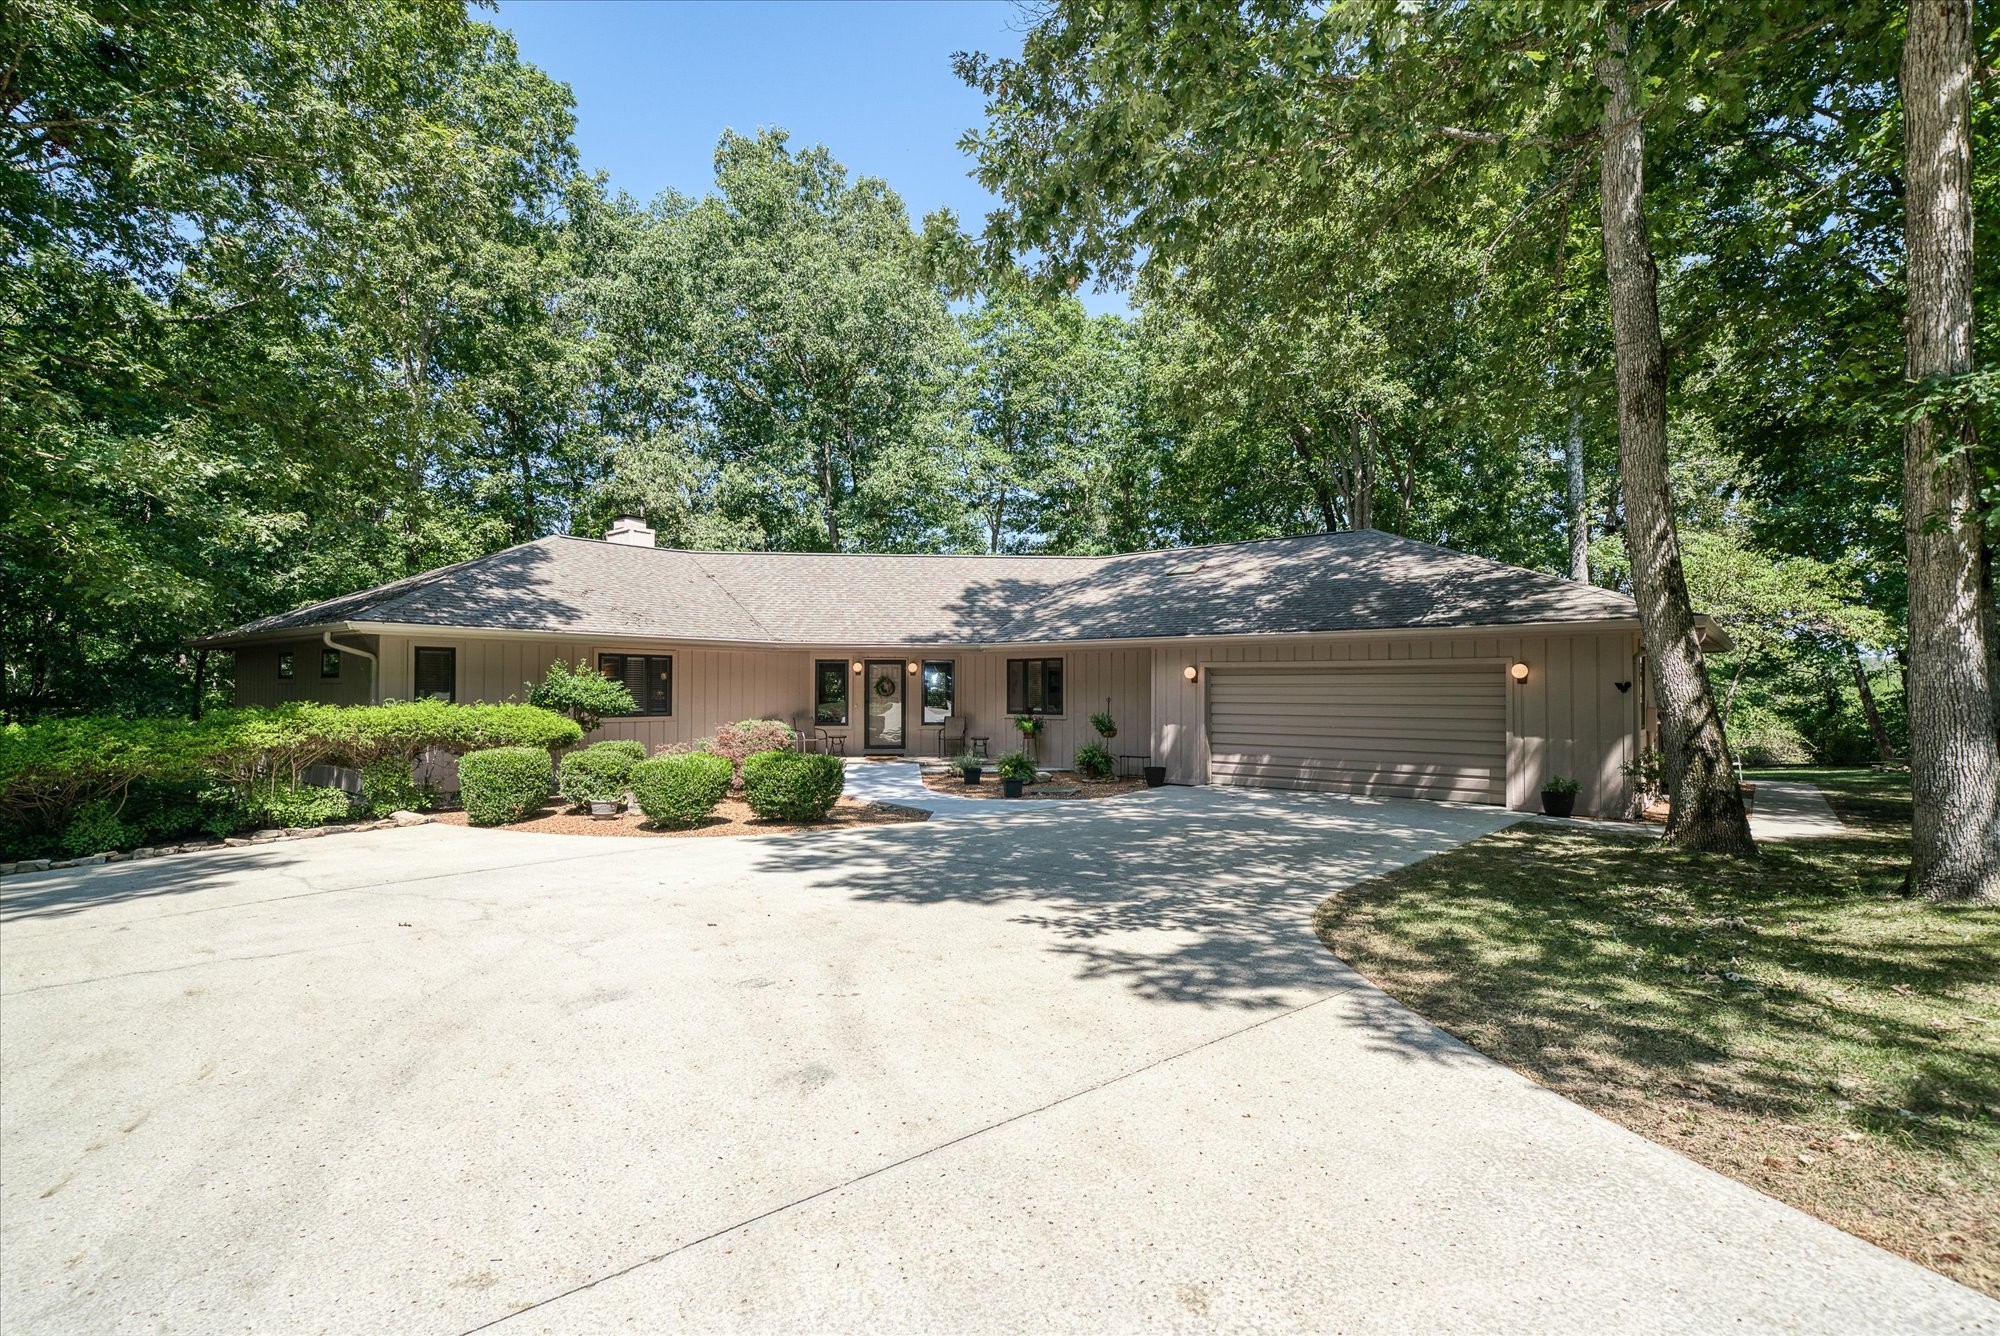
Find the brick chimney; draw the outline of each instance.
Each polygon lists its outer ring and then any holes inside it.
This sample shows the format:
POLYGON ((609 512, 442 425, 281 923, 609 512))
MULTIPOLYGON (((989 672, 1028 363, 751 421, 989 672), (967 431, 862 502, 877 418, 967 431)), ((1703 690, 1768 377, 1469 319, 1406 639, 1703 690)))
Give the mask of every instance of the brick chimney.
POLYGON ((656 547, 656 532, 647 525, 642 517, 631 515, 622 515, 615 518, 603 539, 608 542, 641 547, 656 547))

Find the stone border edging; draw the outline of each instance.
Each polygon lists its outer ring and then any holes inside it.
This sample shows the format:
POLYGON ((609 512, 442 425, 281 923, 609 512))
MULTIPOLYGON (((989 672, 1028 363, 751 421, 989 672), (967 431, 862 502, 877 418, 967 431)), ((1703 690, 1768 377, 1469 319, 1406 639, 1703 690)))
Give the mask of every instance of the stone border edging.
POLYGON ((0 876, 145 860, 169 855, 207 852, 300 839, 319 838, 339 834, 399 828, 434 823, 432 815, 399 810, 380 820, 313 827, 276 828, 258 831, 246 836, 230 836, 219 840, 175 845, 143 846, 127 851, 113 851, 66 859, 32 859, 0 864, 0 876))

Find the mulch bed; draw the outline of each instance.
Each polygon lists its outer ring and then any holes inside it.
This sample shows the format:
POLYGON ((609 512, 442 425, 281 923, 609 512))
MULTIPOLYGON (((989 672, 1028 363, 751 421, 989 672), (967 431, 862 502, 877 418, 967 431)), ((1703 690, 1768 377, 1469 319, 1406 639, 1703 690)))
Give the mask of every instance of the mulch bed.
MULTIPOLYGON (((1143 778, 1095 780, 1067 770, 1052 772, 1048 783, 1028 785, 1022 797, 1046 800, 1090 799, 1113 797, 1145 789, 1143 778)), ((1005 800, 1002 784, 997 775, 988 773, 979 785, 966 785, 957 771, 946 773, 925 773, 922 779, 929 790, 957 797, 1005 800)))
MULTIPOLYGON (((643 813, 633 810, 602 820, 553 805, 524 821, 490 829, 566 835, 678 838, 780 834, 923 821, 931 814, 920 809, 841 798, 825 821, 816 823, 790 823, 758 819, 743 799, 733 796, 725 798, 705 824, 688 830, 661 830, 648 827, 643 813)), ((468 826, 463 810, 436 813, 437 824, 468 826)))

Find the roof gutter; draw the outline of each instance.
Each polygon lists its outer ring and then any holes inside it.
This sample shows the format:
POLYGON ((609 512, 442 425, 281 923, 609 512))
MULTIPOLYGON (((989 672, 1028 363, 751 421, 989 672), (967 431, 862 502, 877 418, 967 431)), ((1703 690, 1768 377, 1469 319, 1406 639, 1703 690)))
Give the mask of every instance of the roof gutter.
POLYGON ((334 634, 330 629, 322 633, 322 642, 327 647, 341 653, 357 655, 370 661, 370 673, 369 704, 379 704, 379 659, 375 653, 357 646, 350 646, 335 641, 334 634))

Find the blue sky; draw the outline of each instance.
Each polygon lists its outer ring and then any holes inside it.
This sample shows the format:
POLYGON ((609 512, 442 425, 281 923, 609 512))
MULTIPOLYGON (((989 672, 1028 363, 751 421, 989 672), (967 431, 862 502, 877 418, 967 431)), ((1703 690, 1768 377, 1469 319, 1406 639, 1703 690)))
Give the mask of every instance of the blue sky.
MULTIPOLYGON (((725 127, 749 134, 761 127, 783 127, 797 144, 825 143, 853 173, 880 176, 903 197, 914 221, 940 206, 953 208, 967 230, 978 230, 993 198, 968 176, 972 161, 956 147, 962 133, 982 123, 982 98, 952 75, 949 57, 959 49, 1011 54, 1019 49, 1022 16, 1011 0, 963 0, 953 3, 641 3, 600 0, 502 0, 495 22, 513 31, 524 57, 572 88, 577 104, 577 141, 585 169, 607 171, 614 187, 645 200, 668 188, 699 195, 711 186, 713 147, 725 127)), ((1081 294, 1092 310, 1124 310, 1122 296, 1081 294)))

